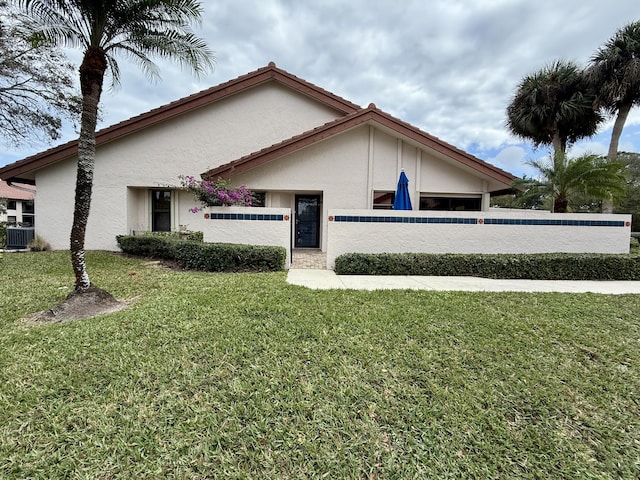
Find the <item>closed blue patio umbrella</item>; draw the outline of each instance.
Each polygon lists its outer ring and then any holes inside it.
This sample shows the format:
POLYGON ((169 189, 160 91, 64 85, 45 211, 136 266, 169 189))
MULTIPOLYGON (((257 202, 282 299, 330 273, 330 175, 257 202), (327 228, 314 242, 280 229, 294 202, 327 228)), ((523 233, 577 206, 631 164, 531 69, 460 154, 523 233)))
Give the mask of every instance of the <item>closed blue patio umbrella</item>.
POLYGON ((412 206, 408 186, 409 181, 404 171, 402 171, 398 180, 397 189, 393 206, 393 210, 412 210, 412 206))

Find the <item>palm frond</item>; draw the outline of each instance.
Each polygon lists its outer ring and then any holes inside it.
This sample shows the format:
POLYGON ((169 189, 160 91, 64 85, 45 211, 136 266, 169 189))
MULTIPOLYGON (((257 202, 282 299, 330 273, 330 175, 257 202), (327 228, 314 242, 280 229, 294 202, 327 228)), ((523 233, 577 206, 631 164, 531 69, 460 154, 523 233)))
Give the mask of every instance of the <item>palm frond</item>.
POLYGON ((95 47, 103 51, 111 73, 113 86, 119 85, 120 71, 116 58, 119 53, 135 61, 151 80, 159 79, 159 71, 151 57, 175 60, 183 67, 190 68, 197 76, 213 68, 214 55, 203 39, 195 35, 191 26, 200 22, 202 13, 201 1, 193 0, 127 0, 98 2, 91 0, 18 0, 20 5, 33 19, 38 31, 50 41, 59 45, 84 48, 95 47))
POLYGON ((625 196, 626 188, 625 165, 619 162, 608 162, 603 158, 599 156, 588 154, 575 158, 570 158, 565 155, 558 156, 549 154, 549 159, 545 158, 526 162, 538 172, 539 176, 533 179, 525 178, 514 183, 514 187, 518 187, 529 195, 535 194, 552 199, 561 198, 571 199, 582 196, 588 196, 600 200, 618 201, 625 196))

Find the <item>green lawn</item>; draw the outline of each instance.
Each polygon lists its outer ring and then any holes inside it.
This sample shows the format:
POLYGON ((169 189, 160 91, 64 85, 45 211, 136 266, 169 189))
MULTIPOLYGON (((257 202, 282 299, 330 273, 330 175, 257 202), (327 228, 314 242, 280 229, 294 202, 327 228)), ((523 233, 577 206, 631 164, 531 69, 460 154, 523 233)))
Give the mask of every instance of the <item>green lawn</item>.
POLYGON ((65 296, 73 280, 66 252, 6 254, 0 268, 0 478, 83 479, 317 478, 340 479, 479 478, 568 478, 637 479, 640 475, 640 296, 434 292, 422 291, 313 291, 286 284, 286 274, 215 274, 172 271, 110 253, 89 253, 88 259, 93 281, 120 298, 138 298, 127 310, 97 318, 61 324, 32 325, 21 320, 26 314, 50 307, 65 296))

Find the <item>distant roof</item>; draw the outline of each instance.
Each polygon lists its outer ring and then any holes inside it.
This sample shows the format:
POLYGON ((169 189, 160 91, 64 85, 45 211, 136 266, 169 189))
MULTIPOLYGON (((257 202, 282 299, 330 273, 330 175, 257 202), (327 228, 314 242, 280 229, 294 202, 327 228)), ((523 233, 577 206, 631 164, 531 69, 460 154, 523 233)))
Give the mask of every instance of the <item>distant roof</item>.
MULTIPOLYGON (((300 93, 328 106, 345 115, 359 110, 360 106, 285 71, 270 62, 267 66, 218 85, 162 106, 103 129, 96 132, 96 145, 104 144, 152 125, 193 110, 269 81, 274 81, 287 86, 300 93)), ((10 164, 0 169, 0 179, 6 180, 24 178, 32 179, 34 171, 77 154, 78 141, 74 140, 10 164)))
POLYGON ((17 185, 22 188, 17 188, 10 186, 4 181, 0 181, 0 198, 6 199, 19 200, 34 200, 34 191, 35 187, 31 186, 23 185, 17 185))
POLYGON ((359 125, 367 123, 373 123, 390 130, 411 141, 440 153, 480 173, 488 176, 501 183, 510 184, 517 178, 513 175, 449 144, 436 137, 429 134, 380 110, 372 103, 367 108, 363 109, 281 142, 231 162, 202 173, 203 178, 227 178, 239 173, 253 169, 263 164, 299 150, 310 145, 346 131, 359 125))

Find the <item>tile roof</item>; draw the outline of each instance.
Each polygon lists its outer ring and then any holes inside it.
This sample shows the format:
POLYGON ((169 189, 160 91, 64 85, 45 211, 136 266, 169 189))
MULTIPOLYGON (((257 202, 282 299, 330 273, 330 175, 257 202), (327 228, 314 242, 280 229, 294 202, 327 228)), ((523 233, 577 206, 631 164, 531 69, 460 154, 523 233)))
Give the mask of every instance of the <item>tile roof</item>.
MULTIPOLYGON (((159 107, 96 132, 96 146, 104 144, 152 125, 167 120, 269 81, 275 81, 290 87, 294 90, 330 107, 344 115, 354 112, 361 108, 357 105, 279 68, 272 61, 268 65, 226 82, 159 107)), ((0 168, 0 178, 5 179, 18 178, 23 175, 31 175, 34 171, 77 154, 78 141, 74 140, 47 150, 0 168)))
POLYGON ((6 199, 19 200, 34 200, 35 187, 31 186, 24 186, 18 185, 23 188, 17 188, 10 186, 4 181, 0 181, 0 198, 6 199))
POLYGON ((453 146, 421 130, 378 109, 373 103, 368 107, 335 120, 269 147, 263 149, 226 164, 202 173, 202 178, 228 178, 236 174, 244 172, 328 138, 366 123, 373 123, 390 129, 396 133, 421 145, 436 151, 478 172, 486 175, 502 183, 510 185, 516 177, 501 169, 453 146))
MULTIPOLYGON (((405 137, 441 153, 477 171, 509 185, 515 178, 514 176, 378 109, 372 104, 364 108, 285 71, 270 61, 268 65, 218 85, 159 107, 96 132, 96 146, 101 145, 204 106, 269 81, 276 81, 336 110, 343 116, 324 125, 204 173, 204 177, 226 177, 255 167, 366 122, 373 122, 388 128, 405 137)), ((0 179, 32 179, 35 171, 61 160, 76 155, 78 141, 74 140, 0 168, 0 179)))

